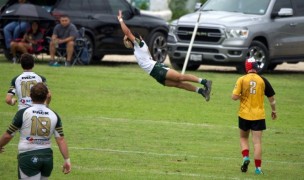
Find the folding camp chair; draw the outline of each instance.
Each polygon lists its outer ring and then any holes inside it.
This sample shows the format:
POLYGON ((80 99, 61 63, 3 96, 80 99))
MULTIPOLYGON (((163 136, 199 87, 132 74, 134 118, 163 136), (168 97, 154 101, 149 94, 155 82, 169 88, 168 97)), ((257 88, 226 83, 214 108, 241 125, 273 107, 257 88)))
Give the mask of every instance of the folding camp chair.
MULTIPOLYGON (((78 30, 78 36, 75 40, 74 51, 72 56, 72 60, 71 65, 79 64, 81 65, 85 64, 89 64, 89 60, 91 56, 91 52, 89 50, 90 45, 88 41, 85 37, 85 28, 83 27, 78 30)), ((60 45, 59 47, 56 47, 56 52, 55 54, 57 63, 58 62, 66 62, 66 59, 67 55, 66 48, 63 44, 63 46, 60 45)), ((48 39, 49 43, 51 40, 50 36, 48 39)))
POLYGON ((89 64, 89 60, 91 56, 91 52, 89 52, 89 47, 90 45, 88 41, 85 36, 85 28, 83 27, 81 28, 80 28, 78 32, 79 32, 79 37, 75 40, 75 44, 73 57, 73 61, 72 65, 79 64, 89 64))

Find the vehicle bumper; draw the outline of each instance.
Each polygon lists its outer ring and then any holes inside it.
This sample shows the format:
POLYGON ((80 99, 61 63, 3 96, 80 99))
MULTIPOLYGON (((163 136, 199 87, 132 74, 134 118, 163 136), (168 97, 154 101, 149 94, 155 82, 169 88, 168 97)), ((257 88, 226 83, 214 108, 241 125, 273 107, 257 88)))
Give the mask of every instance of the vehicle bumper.
MULTIPOLYGON (((213 62, 216 64, 221 64, 221 63, 225 64, 230 62, 234 63, 243 62, 246 56, 247 50, 248 52, 248 47, 242 46, 229 46, 206 44, 193 44, 190 55, 189 60, 190 61, 196 61, 202 63, 200 64, 204 64, 205 60, 207 62, 213 62)), ((171 36, 171 38, 169 35, 167 44, 168 48, 168 54, 171 59, 184 59, 186 58, 189 46, 189 43, 182 43, 175 41, 175 38, 171 36)))

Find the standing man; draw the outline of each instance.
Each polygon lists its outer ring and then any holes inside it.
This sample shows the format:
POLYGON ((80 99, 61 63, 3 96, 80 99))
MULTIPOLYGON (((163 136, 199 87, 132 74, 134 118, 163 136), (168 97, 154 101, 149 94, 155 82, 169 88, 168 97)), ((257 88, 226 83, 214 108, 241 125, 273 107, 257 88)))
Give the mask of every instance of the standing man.
POLYGON ((51 174, 53 167, 53 152, 51 148, 51 136, 54 134, 59 149, 64 159, 63 169, 63 173, 68 174, 71 170, 71 165, 69 156, 68 147, 65 141, 61 120, 59 116, 54 112, 46 107, 44 103, 47 97, 48 91, 47 87, 42 83, 38 83, 31 88, 30 95, 33 102, 33 106, 18 111, 15 116, 11 124, 7 130, 2 136, 0 140, 0 153, 4 152, 4 146, 9 143, 14 136, 16 132, 20 131, 20 138, 18 148, 18 173, 19 179, 47 179, 51 174))
POLYGON ((122 13, 120 10, 117 17, 120 24, 121 28, 124 34, 125 34, 124 39, 124 43, 127 48, 134 48, 134 54, 138 63, 140 67, 154 78, 160 83, 166 86, 170 87, 174 87, 190 91, 200 94, 204 97, 206 101, 210 101, 210 94, 212 85, 212 81, 205 79, 199 78, 193 75, 186 74, 182 74, 172 69, 165 67, 164 65, 153 60, 146 44, 141 36, 135 37, 129 29, 124 22, 122 18, 122 13), (196 87, 188 82, 198 83, 202 84, 206 88, 196 87))
POLYGON ((263 174, 261 169, 262 159, 262 132, 266 129, 265 116, 264 99, 264 95, 267 95, 272 111, 271 116, 273 120, 277 118, 276 109, 276 102, 274 97, 275 93, 271 85, 268 80, 262 77, 257 74, 258 69, 258 65, 254 58, 252 57, 245 61, 245 65, 247 74, 239 78, 236 83, 232 96, 233 100, 240 100, 239 117, 240 143, 243 159, 243 163, 241 167, 241 172, 247 172, 248 166, 250 162, 249 155, 249 142, 248 138, 251 131, 254 149, 255 171, 256 174, 263 174))
POLYGON ((78 31, 75 25, 70 22, 70 18, 66 15, 64 15, 60 17, 60 24, 57 24, 54 29, 50 44, 50 57, 51 59, 49 63, 50 66, 59 66, 59 63, 54 60, 54 57, 56 52, 56 48, 58 47, 62 48, 66 48, 67 56, 66 63, 65 61, 65 66, 71 66, 71 62, 74 50, 74 41, 78 36, 78 31))
MULTIPOLYGON (((23 73, 19 75, 12 79, 11 84, 11 86, 6 96, 6 103, 9 105, 15 105, 18 100, 18 109, 20 109, 18 110, 31 106, 32 102, 32 100, 30 96, 30 91, 31 87, 39 82, 47 83, 46 82, 46 78, 37 74, 36 73, 32 71, 34 67, 34 57, 30 54, 25 53, 21 55, 20 61, 22 69, 23 69, 23 73), (18 99, 13 98, 16 94, 18 98, 18 99)), ((49 92, 46 99, 45 104, 48 106, 51 100, 51 93, 49 92)))

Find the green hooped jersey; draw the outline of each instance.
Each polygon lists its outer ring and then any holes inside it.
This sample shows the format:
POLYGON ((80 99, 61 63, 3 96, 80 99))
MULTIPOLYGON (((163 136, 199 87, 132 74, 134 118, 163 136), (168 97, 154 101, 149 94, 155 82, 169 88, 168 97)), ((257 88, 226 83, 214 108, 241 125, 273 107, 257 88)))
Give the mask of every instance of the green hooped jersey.
POLYGON ((51 148, 51 137, 54 133, 55 138, 56 137, 64 136, 60 117, 53 111, 42 104, 33 104, 32 107, 25 108, 18 111, 15 116, 11 124, 7 130, 8 134, 14 135, 18 131, 20 131, 20 139, 18 147, 19 153, 36 150, 40 149, 51 148))

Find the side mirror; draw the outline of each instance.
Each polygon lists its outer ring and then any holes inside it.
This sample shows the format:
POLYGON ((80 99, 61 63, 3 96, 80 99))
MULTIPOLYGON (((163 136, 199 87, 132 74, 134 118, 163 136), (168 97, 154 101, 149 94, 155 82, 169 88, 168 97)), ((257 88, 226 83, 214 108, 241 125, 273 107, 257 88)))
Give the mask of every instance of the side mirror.
POLYGON ((126 20, 131 19, 134 15, 138 15, 136 16, 140 15, 140 10, 136 8, 132 7, 132 9, 128 10, 124 10, 122 13, 122 14, 125 20, 126 18, 126 20))
POLYGON ((289 8, 281 8, 279 12, 278 11, 278 16, 285 17, 289 16, 293 16, 293 9, 289 8))
POLYGON ((271 18, 273 19, 277 17, 288 17, 293 16, 293 9, 291 8, 281 8, 279 12, 274 12, 271 14, 271 18))
POLYGON ((127 20, 131 18, 132 18, 133 14, 131 11, 125 10, 127 11, 124 11, 122 12, 123 18, 127 20))
POLYGON ((196 3, 195 6, 195 11, 199 10, 202 5, 202 3, 196 3))
POLYGON ((140 15, 140 10, 136 8, 134 8, 134 14, 136 15, 140 15))

